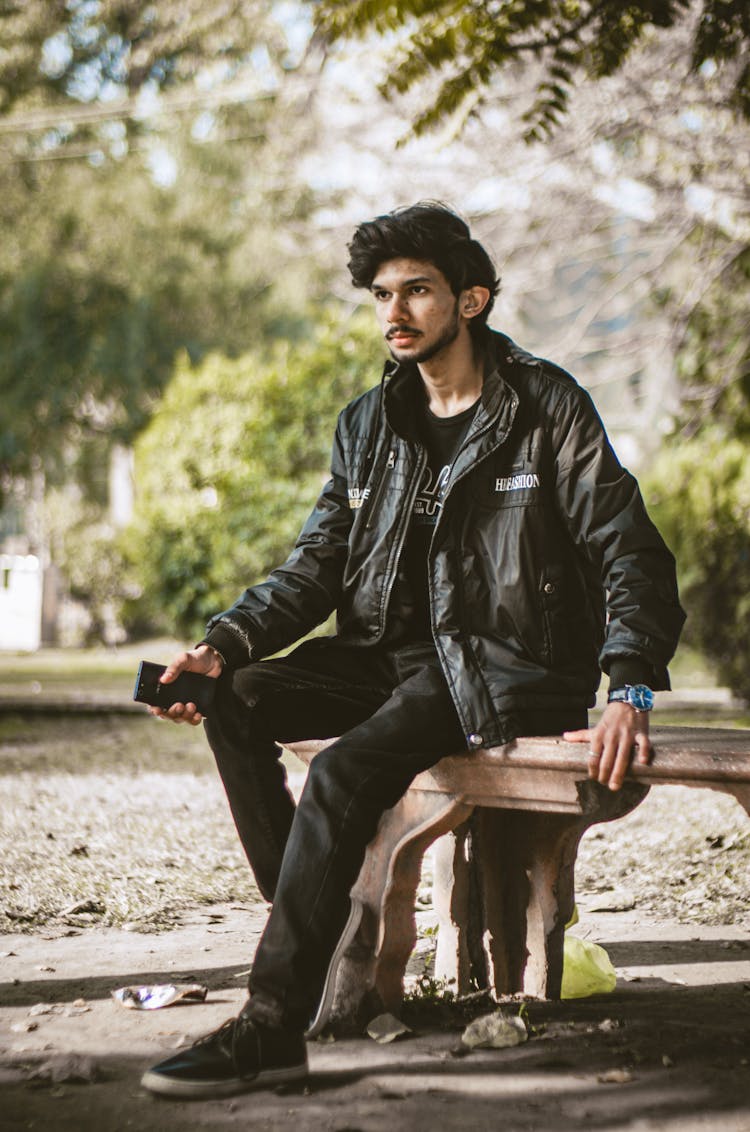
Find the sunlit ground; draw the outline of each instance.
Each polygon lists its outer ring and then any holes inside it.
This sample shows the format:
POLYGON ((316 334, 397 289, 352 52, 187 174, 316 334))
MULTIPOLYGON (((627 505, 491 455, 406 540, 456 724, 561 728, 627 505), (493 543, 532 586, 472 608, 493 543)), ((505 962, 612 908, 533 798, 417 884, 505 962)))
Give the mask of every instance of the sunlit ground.
MULTIPOLYGON (((35 931, 47 927, 129 924, 157 932, 177 924, 186 911, 197 906, 260 899, 241 851, 203 730, 158 723, 140 709, 134 714, 37 713, 8 710, 15 700, 49 705, 87 691, 130 705, 138 659, 168 660, 178 645, 172 641, 156 641, 113 651, 44 651, 32 656, 0 656, 0 820, 0 931, 35 931)), ((642 910, 698 923, 730 923, 746 913, 750 852, 750 822, 735 800, 710 791, 662 786, 626 819, 593 828, 582 841, 577 874, 578 895, 583 899, 613 892, 642 910)), ((660 709, 657 722, 731 726, 750 726, 748 715, 714 696, 707 708, 698 701, 685 713, 660 709)), ((705 670, 687 662, 675 668, 675 693, 707 683, 705 670)), ((292 758, 290 768, 299 775, 299 767, 292 758)))

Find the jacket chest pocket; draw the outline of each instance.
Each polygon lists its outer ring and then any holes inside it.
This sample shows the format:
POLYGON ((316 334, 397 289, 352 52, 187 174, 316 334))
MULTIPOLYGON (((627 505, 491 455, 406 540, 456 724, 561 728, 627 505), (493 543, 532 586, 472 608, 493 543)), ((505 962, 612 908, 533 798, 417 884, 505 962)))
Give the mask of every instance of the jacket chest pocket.
POLYGON ((542 473, 536 461, 530 460, 510 464, 506 461, 489 462, 486 466, 480 467, 472 478, 472 497, 474 502, 480 506, 495 510, 504 508, 533 506, 541 503, 543 480, 542 473))

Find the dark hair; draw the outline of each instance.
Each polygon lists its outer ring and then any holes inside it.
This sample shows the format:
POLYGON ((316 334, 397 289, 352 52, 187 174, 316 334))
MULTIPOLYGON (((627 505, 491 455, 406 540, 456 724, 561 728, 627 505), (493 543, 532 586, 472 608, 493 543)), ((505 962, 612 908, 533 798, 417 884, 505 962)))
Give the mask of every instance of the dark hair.
POLYGON ((490 257, 481 244, 471 238, 469 227, 456 213, 440 202, 421 201, 364 222, 358 226, 348 247, 350 255, 348 266, 354 286, 369 289, 381 264, 392 259, 404 257, 429 262, 441 271, 455 295, 473 286, 486 287, 490 292, 490 298, 484 309, 472 322, 478 329, 485 324, 500 287, 500 281, 490 257))

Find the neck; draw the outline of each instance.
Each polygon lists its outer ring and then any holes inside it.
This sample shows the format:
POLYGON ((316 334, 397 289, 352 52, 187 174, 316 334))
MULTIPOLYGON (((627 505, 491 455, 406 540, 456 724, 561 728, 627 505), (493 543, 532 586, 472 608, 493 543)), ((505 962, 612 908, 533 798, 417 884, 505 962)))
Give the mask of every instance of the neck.
POLYGON ((466 329, 449 346, 427 362, 419 363, 418 367, 424 386, 430 411, 438 417, 453 416, 468 408, 477 401, 481 393, 484 375, 482 351, 475 350, 473 340, 466 329))

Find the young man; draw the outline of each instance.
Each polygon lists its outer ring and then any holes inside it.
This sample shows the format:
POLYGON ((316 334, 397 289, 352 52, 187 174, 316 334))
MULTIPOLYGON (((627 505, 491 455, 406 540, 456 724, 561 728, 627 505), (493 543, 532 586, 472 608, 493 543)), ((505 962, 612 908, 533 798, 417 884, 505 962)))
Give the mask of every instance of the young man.
MULTIPOLYGON (((187 669, 217 677, 216 706, 206 726, 246 855, 272 910, 253 963, 249 999, 238 1018, 143 1075, 146 1088, 171 1096, 220 1096, 296 1078, 307 1073, 305 1033, 325 1012, 336 960, 357 927, 357 910, 348 897, 379 819, 403 794, 417 774, 448 754, 506 742, 519 735, 559 734, 590 745, 590 775, 617 790, 633 757, 649 759, 648 714, 655 690, 669 687, 667 669, 684 617, 678 602, 673 559, 645 512, 635 480, 618 463, 589 397, 566 372, 533 357, 485 325, 499 286, 491 261, 460 218, 442 205, 423 203, 362 223, 349 246, 352 282, 371 291, 381 329, 393 358, 380 385, 344 408, 335 434, 331 475, 287 562, 211 621, 204 642, 172 660, 165 681, 187 669), (314 760, 297 809, 287 789, 276 741, 340 736, 314 760), (307 641, 282 659, 264 660, 319 625, 336 609, 337 635, 307 641), (593 705, 601 668, 610 675, 610 701, 596 727, 588 729, 587 708, 593 705)), ((194 705, 176 704, 164 715, 194 725, 202 720, 194 705)))

